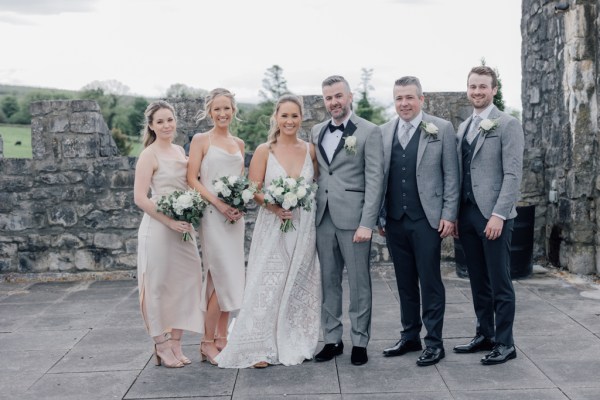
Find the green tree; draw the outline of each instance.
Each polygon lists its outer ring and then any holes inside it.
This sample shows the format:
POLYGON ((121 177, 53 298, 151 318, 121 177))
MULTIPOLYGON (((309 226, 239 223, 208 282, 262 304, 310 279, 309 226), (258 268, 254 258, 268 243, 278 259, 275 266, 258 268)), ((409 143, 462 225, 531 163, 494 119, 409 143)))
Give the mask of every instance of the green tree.
POLYGON ((232 125, 232 132, 243 140, 245 141, 246 151, 253 151, 260 144, 266 141, 268 132, 270 125, 270 117, 273 111, 274 103, 266 101, 259 104, 255 107, 249 110, 240 108, 238 115, 241 121, 232 125))
MULTIPOLYGON (((505 111, 505 105, 502 92, 502 83, 499 72, 497 68, 493 68, 496 74, 498 83, 497 88, 497 92, 493 100, 494 105, 501 111, 505 111)), ((481 60, 481 65, 484 66, 486 65, 486 61, 484 57, 482 57, 481 60)))
POLYGON ((371 84, 373 69, 362 68, 361 78, 361 82, 359 86, 358 91, 360 98, 356 106, 355 113, 359 116, 378 125, 383 124, 386 120, 383 107, 373 105, 369 99, 369 92, 375 89, 371 84))
POLYGON ((264 90, 259 90, 259 95, 266 101, 270 101, 274 103, 284 94, 291 93, 287 87, 287 82, 283 75, 283 69, 278 65, 273 65, 272 67, 268 68, 262 81, 262 86, 264 90))
POLYGON ((111 131, 112 136, 119 150, 120 154, 125 156, 129 154, 133 148, 127 136, 118 128, 112 128, 111 131))
POLYGON ((3 112, 6 118, 9 118, 14 114, 18 112, 20 108, 18 102, 17 98, 14 96, 7 96, 3 98, 1 103, 0 108, 3 112))

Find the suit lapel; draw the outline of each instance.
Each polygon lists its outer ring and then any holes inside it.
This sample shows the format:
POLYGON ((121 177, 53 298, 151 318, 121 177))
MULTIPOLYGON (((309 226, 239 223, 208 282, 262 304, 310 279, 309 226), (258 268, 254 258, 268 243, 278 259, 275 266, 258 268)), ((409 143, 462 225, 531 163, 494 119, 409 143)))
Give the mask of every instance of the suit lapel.
POLYGON ((345 138, 353 135, 357 127, 356 126, 353 122, 351 118, 348 122, 347 126, 346 126, 338 144, 337 148, 336 148, 331 160, 330 164, 332 163, 336 156, 340 151, 343 147, 345 142, 345 138))
POLYGON ((398 117, 388 130, 386 130, 384 138, 385 139, 384 148, 384 170, 386 178, 389 172, 389 168, 391 160, 391 155, 393 143, 397 137, 396 133, 398 129, 400 118, 398 117))
POLYGON ((328 128, 328 124, 325 124, 323 128, 321 130, 319 134, 318 141, 318 147, 322 157, 329 166, 330 162, 325 151, 325 150, 322 145, 322 141, 326 131, 328 128))
MULTIPOLYGON (((421 124, 420 124, 414 134, 419 135, 419 139, 417 156, 417 160, 416 165, 418 169, 419 166, 426 148, 429 141, 429 136, 425 134, 421 134, 421 124)), ((429 122, 427 116, 427 114, 423 113, 423 116, 422 121, 425 122, 429 122)))

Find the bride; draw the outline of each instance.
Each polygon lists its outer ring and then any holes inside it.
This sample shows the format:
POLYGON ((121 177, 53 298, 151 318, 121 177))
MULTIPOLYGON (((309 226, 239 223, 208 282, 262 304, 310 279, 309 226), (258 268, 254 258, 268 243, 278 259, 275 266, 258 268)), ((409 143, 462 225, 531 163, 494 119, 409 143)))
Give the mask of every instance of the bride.
MULTIPOLYGON (((241 309, 230 336, 227 347, 216 357, 219 367, 230 368, 265 367, 270 364, 295 365, 313 357, 319 337, 321 294, 320 270, 316 255, 315 206, 310 212, 299 209, 289 211, 273 204, 265 205, 263 194, 257 193, 254 198, 262 207, 258 214, 253 234, 247 269, 247 284, 241 309), (291 219, 297 229, 284 233, 278 227, 285 219, 291 219)), ((298 138, 297 134, 302 122, 302 99, 292 95, 284 95, 276 103, 267 142, 257 148, 250 164, 249 178, 261 187, 268 184, 277 177, 302 177, 310 183, 317 172, 315 151, 314 146, 298 138)))

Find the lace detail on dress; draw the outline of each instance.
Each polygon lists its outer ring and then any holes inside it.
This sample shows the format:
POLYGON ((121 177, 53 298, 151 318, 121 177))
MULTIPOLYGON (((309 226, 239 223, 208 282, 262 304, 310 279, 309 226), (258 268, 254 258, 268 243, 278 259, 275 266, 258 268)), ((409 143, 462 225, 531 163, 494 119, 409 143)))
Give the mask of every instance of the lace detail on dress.
MULTIPOLYGON (((241 368, 248 367, 260 361, 266 361, 273 364, 295 365, 312 358, 318 342, 320 322, 321 298, 321 287, 320 270, 316 254, 315 206, 310 212, 294 210, 294 224, 298 230, 282 233, 279 229, 280 221, 273 213, 261 208, 256 221, 248 262, 247 283, 242 307, 227 346, 217 358, 220 367, 231 368, 241 368)), ((285 170, 270 153, 265 174, 265 185, 278 176, 286 176, 285 170)), ((301 174, 306 180, 312 180, 314 173, 308 150, 301 174)))

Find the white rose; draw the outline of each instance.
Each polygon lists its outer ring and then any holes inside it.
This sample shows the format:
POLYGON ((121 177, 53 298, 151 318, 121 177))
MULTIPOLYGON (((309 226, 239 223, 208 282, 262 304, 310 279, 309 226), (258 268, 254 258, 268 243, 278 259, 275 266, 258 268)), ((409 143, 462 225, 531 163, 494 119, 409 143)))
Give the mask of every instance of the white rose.
POLYGON ((223 190, 225 186, 223 182, 219 180, 215 182, 213 186, 215 190, 217 193, 221 193, 223 190))
POLYGON ((356 137, 354 136, 347 136, 345 140, 345 145, 349 147, 355 147, 356 143, 356 137))
POLYGON ((305 197, 307 193, 305 186, 300 186, 296 192, 298 199, 301 199, 305 197))
POLYGON ((283 194, 284 190, 285 189, 281 187, 277 187, 273 192, 275 195, 276 196, 281 196, 283 194))
POLYGON ((293 178, 286 178, 285 180, 285 184, 290 188, 293 188, 297 185, 297 181, 293 178))
POLYGON ((249 202, 254 196, 254 195, 253 191, 246 189, 244 190, 243 190, 241 195, 244 202, 245 203, 249 202))
POLYGON ((479 126, 482 130, 488 131, 493 128, 494 128, 495 124, 494 122, 489 119, 486 119, 482 120, 479 126))
POLYGON ((231 191, 228 187, 224 186, 221 193, 224 197, 227 197, 231 195, 231 191))
POLYGON ((433 134, 437 134, 439 131, 438 127, 432 123, 426 123, 424 128, 427 133, 433 134))
POLYGON ((230 176, 227 178, 228 180, 229 185, 234 185, 238 180, 239 179, 238 176, 230 176))
POLYGON ((276 191, 276 186, 272 184, 268 186, 266 190, 269 192, 274 193, 275 189, 276 191))
POLYGON ((265 203, 273 204, 274 202, 274 200, 272 196, 268 194, 266 194, 265 193, 264 198, 265 203))
POLYGON ((298 200, 297 196, 293 193, 289 192, 285 194, 283 204, 283 208, 288 209, 289 209, 296 206, 298 201, 298 200))
POLYGON ((174 206, 179 209, 182 210, 187 208, 191 208, 193 205, 193 198, 191 195, 187 194, 183 194, 177 198, 175 203, 174 206))

